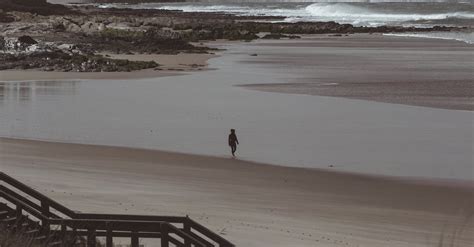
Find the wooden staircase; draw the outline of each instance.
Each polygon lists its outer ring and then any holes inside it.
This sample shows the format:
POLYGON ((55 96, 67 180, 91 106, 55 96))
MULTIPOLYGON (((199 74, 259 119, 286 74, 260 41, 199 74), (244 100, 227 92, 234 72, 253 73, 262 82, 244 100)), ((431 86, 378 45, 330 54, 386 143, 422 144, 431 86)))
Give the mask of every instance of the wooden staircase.
MULTIPOLYGON (((0 230, 5 237, 5 239, 9 238, 11 242, 20 241, 25 246, 37 245, 51 247, 57 247, 64 246, 63 242, 66 242, 66 238, 62 238, 62 237, 55 234, 44 232, 41 226, 38 221, 35 221, 26 216, 22 215, 18 215, 16 211, 8 206, 4 203, 0 203, 0 230)), ((70 238, 71 242, 67 245, 72 246, 76 244, 72 242, 72 240, 76 241, 76 238, 70 238)))
POLYGON ((24 247, 34 243, 40 246, 57 247, 98 247, 97 237, 105 238, 105 247, 113 247, 114 238, 130 238, 130 247, 139 247, 139 239, 153 239, 157 246, 166 247, 172 246, 185 247, 233 247, 234 245, 220 236, 188 217, 170 216, 127 215, 109 214, 88 214, 78 213, 73 211, 4 173, 0 171, 0 232, 14 236, 20 236, 24 247))

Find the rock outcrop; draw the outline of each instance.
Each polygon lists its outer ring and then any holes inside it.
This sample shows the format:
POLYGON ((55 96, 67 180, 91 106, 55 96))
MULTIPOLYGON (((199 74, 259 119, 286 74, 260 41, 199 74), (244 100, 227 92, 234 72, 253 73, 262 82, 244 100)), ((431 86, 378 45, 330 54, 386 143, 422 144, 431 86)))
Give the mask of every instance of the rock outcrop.
POLYGON ((0 54, 0 60, 5 61, 0 64, 0 70, 11 69, 19 69, 23 70, 28 69, 40 69, 46 71, 81 72, 113 72, 132 71, 153 68, 155 68, 159 65, 153 61, 149 62, 135 61, 112 59, 97 55, 90 55, 70 54, 57 50, 58 51, 44 52, 34 52, 30 54, 22 54, 18 55, 8 54, 0 54))
POLYGON ((92 6, 77 6, 69 7, 47 3, 46 0, 0 0, 0 32, 5 37, 0 37, 0 69, 26 69, 31 68, 62 71, 125 71, 156 67, 154 63, 117 60, 95 55, 101 53, 109 53, 174 54, 182 52, 204 53, 209 52, 210 48, 193 45, 193 42, 221 39, 248 41, 261 38, 265 39, 300 38, 295 34, 328 34, 339 35, 355 33, 421 32, 459 30, 461 28, 437 26, 430 28, 403 27, 399 26, 361 27, 333 22, 306 22, 290 23, 257 21, 267 18, 254 16, 242 17, 219 13, 189 13, 180 11, 121 9, 117 8, 103 9, 92 6))
POLYGON ((70 9, 62 5, 48 3, 46 0, 0 0, 0 9, 6 12, 10 11, 14 11, 27 12, 43 15, 63 14, 72 13, 70 9))

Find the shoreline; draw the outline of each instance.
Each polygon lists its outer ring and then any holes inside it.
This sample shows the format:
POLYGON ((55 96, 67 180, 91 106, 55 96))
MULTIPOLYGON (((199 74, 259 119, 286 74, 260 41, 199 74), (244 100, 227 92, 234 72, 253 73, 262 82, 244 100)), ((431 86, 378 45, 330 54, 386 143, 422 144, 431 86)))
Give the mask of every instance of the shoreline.
MULTIPOLYGON (((222 137, 227 135, 228 128, 236 126, 245 144, 241 146, 242 155, 247 159, 266 163, 304 167, 330 168, 335 170, 378 174, 401 177, 427 177, 472 180, 472 135, 466 134, 472 127, 472 119, 468 112, 382 103, 370 101, 330 97, 259 92, 235 86, 242 83, 285 83, 306 75, 306 71, 300 74, 298 66, 290 71, 278 69, 278 64, 261 65, 246 62, 269 58, 268 54, 279 53, 280 47, 257 45, 269 43, 282 44, 301 41, 261 41, 253 43, 213 43, 215 47, 226 49, 220 57, 210 61, 210 67, 215 68, 204 73, 189 73, 184 75, 157 79, 54 82, 3 83, 3 100, 1 115, 1 136, 32 138, 48 140, 146 148, 210 155, 219 155, 227 153, 227 147, 222 145, 222 137), (18 105, 18 99, 30 103, 18 105), (347 138, 347 133, 351 133, 353 140, 347 138), (424 152, 417 152, 421 144, 424 152), (257 58, 250 55, 258 52, 257 58)), ((294 56, 299 60, 299 54, 307 55, 309 49, 296 47, 294 56)), ((345 38, 330 37, 336 44, 345 45, 345 38)), ((284 49, 290 52, 286 57, 291 58, 294 49, 284 49)), ((344 62, 346 59, 333 59, 332 63, 344 62)), ((315 75, 324 75, 326 69, 321 69, 315 75)))
POLYGON ((474 211, 473 188, 419 184, 380 178, 338 173, 319 170, 263 165, 235 159, 116 147, 19 140, 0 138, 1 170, 75 210, 86 212, 99 212, 160 215, 188 215, 228 238, 239 246, 309 246, 313 245, 330 246, 336 242, 351 246, 432 246, 454 242, 459 246, 468 246, 473 241, 474 225, 469 215, 474 211), (462 230, 454 239, 451 233, 462 230))
MULTIPOLYGON (((441 187, 468 189, 474 190, 474 180, 454 179, 427 177, 412 177, 394 176, 379 174, 372 174, 360 172, 337 170, 331 170, 331 167, 326 168, 314 167, 306 167, 292 166, 280 164, 267 163, 251 160, 241 159, 237 156, 234 160, 246 163, 249 165, 264 166, 271 168, 284 168, 304 170, 312 172, 327 173, 339 176, 349 176, 358 177, 361 179, 393 181, 393 182, 414 185, 441 187)), ((173 151, 139 147, 127 146, 115 146, 106 144, 86 143, 70 141, 68 142, 61 140, 37 139, 17 137, 10 137, 0 136, 0 142, 18 142, 46 144, 69 145, 74 145, 88 147, 92 147, 108 149, 119 149, 142 152, 154 152, 171 155, 176 155, 191 158, 201 158, 225 160, 234 159, 229 155, 224 154, 220 155, 211 155, 173 151)))

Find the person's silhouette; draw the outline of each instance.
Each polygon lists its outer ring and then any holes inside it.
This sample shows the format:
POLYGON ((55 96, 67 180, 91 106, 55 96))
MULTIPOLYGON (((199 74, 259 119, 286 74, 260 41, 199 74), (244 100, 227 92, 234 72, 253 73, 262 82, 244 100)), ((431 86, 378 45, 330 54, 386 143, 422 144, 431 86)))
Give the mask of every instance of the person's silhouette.
POLYGON ((231 133, 229 135, 228 139, 228 143, 231 148, 232 155, 235 157, 235 153, 237 149, 237 145, 239 144, 237 137, 235 133, 235 129, 231 129, 231 133))

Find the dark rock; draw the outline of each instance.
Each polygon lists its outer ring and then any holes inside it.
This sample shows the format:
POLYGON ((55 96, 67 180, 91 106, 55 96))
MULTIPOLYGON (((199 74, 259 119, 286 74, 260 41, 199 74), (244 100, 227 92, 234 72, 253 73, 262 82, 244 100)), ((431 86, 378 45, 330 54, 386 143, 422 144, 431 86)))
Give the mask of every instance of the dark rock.
POLYGON ((0 60, 4 62, 0 64, 0 70, 11 69, 41 69, 45 71, 64 71, 87 72, 99 72, 104 71, 108 72, 119 71, 132 71, 151 68, 155 68, 159 65, 153 61, 149 62, 141 61, 133 61, 117 59, 112 59, 97 55, 91 55, 67 54, 61 51, 55 51, 51 52, 36 52, 28 55, 24 54, 17 55, 9 54, 0 54, 0 60))
POLYGON ((66 31, 66 28, 64 24, 62 23, 54 23, 52 26, 54 31, 58 32, 62 32, 66 31))
POLYGON ((6 48, 6 41, 4 37, 0 36, 0 50, 5 50, 6 48))
POLYGON ((261 38, 263 39, 280 39, 286 37, 286 35, 283 35, 279 33, 273 33, 269 34, 266 34, 266 35, 261 38))
POLYGON ((301 38, 300 36, 292 35, 287 35, 279 33, 270 33, 272 34, 268 34, 262 37, 262 39, 277 39, 286 38, 293 39, 297 39, 301 38))
POLYGON ((31 45, 39 43, 31 37, 25 35, 20 37, 19 36, 18 41, 23 44, 30 45, 31 45))
POLYGON ((20 5, 35 6, 39 6, 46 5, 47 3, 47 1, 45 0, 14 0, 13 2, 20 5))
POLYGON ((152 28, 144 32, 142 31, 132 31, 112 29, 107 29, 97 33, 93 33, 82 38, 81 42, 83 46, 88 45, 95 51, 105 51, 114 52, 119 54, 123 53, 128 54, 134 53, 145 54, 176 54, 180 52, 206 53, 210 48, 191 45, 185 38, 178 36, 171 37, 157 29, 152 28))
POLYGON ((0 9, 5 12, 14 11, 24 12, 28 12, 41 15, 52 15, 57 14, 62 15, 67 14, 76 13, 64 5, 55 4, 51 4, 44 0, 0 0, 0 9))
POLYGON ((8 14, 1 12, 0 13, 0 23, 10 23, 15 21, 15 18, 12 16, 8 14))

